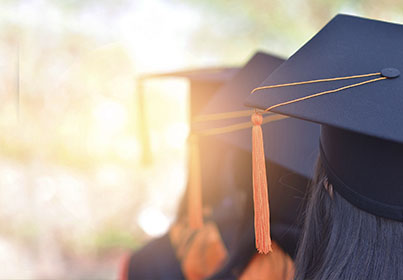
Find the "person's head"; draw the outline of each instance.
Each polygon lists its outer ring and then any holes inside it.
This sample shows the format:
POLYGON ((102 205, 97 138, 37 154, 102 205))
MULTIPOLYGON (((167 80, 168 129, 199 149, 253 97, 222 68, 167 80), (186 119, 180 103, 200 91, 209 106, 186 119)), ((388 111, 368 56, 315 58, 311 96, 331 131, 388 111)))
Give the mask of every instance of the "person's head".
POLYGON ((296 266, 296 279, 330 279, 403 279, 403 223, 376 216, 357 208, 343 198, 328 182, 327 175, 321 159, 319 157, 315 178, 311 186, 308 205, 305 215, 305 221, 304 232, 297 255, 296 266))
POLYGON ((344 15, 337 15, 310 40, 272 73, 246 100, 246 105, 265 112, 271 112, 320 124, 321 132, 319 144, 320 160, 317 181, 313 186, 306 216, 306 226, 297 264, 297 279, 402 279, 403 259, 402 241, 403 237, 403 132, 402 128, 403 84, 403 55, 396 46, 403 43, 403 25, 344 15))

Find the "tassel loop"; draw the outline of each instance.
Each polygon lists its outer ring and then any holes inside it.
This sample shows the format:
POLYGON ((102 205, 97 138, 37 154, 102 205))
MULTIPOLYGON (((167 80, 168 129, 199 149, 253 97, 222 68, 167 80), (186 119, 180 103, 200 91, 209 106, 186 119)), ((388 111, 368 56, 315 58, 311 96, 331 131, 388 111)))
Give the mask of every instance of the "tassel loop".
POLYGON ((252 131, 252 161, 253 183, 254 214, 255 216, 254 220, 255 226, 255 235, 256 247, 259 253, 267 254, 272 251, 270 233, 270 218, 268 194, 265 160, 263 136, 261 125, 263 121, 263 118, 261 114, 255 112, 251 117, 251 120, 253 124, 252 131))
POLYGON ((260 114, 255 112, 253 115, 252 113, 251 120, 254 126, 256 125, 257 126, 261 126, 263 121, 263 116, 260 114))

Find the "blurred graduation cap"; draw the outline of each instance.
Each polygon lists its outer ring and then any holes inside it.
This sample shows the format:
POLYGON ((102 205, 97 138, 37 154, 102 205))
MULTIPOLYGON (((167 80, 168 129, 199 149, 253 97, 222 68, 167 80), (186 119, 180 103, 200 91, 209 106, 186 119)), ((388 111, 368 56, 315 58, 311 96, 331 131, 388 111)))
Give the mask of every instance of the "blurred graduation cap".
POLYGON ((403 222, 403 194, 402 190, 403 174, 403 77, 399 74, 403 69, 403 53, 400 48, 403 44, 403 26, 395 24, 345 15, 337 15, 324 28, 266 79, 245 101, 248 106, 319 124, 321 125, 320 145, 320 156, 328 175, 328 180, 339 194, 356 207, 377 216, 403 222))
MULTIPOLYGON (((271 212, 271 231, 274 238, 290 256, 294 255, 299 235, 299 225, 297 219, 302 206, 305 190, 312 173, 311 167, 317 156, 317 144, 319 136, 319 125, 296 119, 271 114, 266 117, 263 132, 266 138, 265 147, 265 152, 269 167, 268 172, 271 212)), ((252 138, 250 130, 251 124, 250 120, 253 110, 245 110, 244 101, 251 91, 257 86, 271 73, 285 61, 283 59, 258 51, 248 62, 245 66, 234 75, 232 79, 215 94, 202 112, 202 115, 195 119, 193 130, 196 134, 216 137, 224 142, 250 154, 252 138)), ((250 179, 252 168, 249 161, 244 161, 242 175, 250 179)), ((267 197, 258 198, 255 189, 255 217, 259 215, 258 204, 261 198, 267 205, 267 197)), ((259 243, 263 233, 256 229, 256 239, 258 250, 265 252, 259 243)), ((255 220, 255 225, 260 222, 255 220)), ((268 227, 268 216, 266 221, 268 227)))
MULTIPOLYGON (((144 111, 144 92, 142 88, 145 81, 152 79, 171 78, 180 78, 187 79, 190 84, 189 96, 190 114, 190 121, 192 122, 194 118, 202 109, 212 97, 216 91, 234 75, 238 69, 234 67, 212 67, 181 71, 144 75, 138 80, 138 106, 140 117, 140 124, 143 152, 143 163, 146 165, 151 163, 151 154, 149 142, 148 132, 146 128, 146 115, 144 111)), ((211 144, 209 139, 202 139, 200 142, 191 137, 189 148, 189 169, 188 182, 185 193, 186 198, 180 206, 179 216, 186 213, 188 218, 190 228, 200 228, 203 224, 203 207, 202 196, 204 201, 204 205, 212 204, 214 193, 206 187, 201 187, 209 185, 209 181, 213 180, 218 170, 216 161, 218 148, 214 151, 210 150, 211 144), (212 194, 208 197, 211 192, 212 194)))
MULTIPOLYGON (((161 73, 144 75, 138 78, 137 82, 138 106, 143 152, 143 163, 148 165, 151 161, 151 154, 149 144, 148 132, 146 128, 146 115, 144 109, 144 83, 152 79, 179 78, 187 79, 190 84, 189 95, 190 115, 190 119, 193 120, 194 116, 199 113, 217 90, 225 83, 237 72, 237 68, 221 67, 214 68, 204 68, 182 71, 161 73)), ((173 248, 174 244, 171 237, 172 229, 171 231, 163 236, 152 241, 135 253, 127 256, 123 259, 120 279, 152 279, 161 277, 165 279, 184 279, 184 273, 181 269, 181 265, 178 261, 178 256, 173 248)), ((189 195, 193 196, 185 200, 183 212, 191 212, 187 215, 199 215, 192 221, 196 223, 202 223, 201 198, 201 189, 199 189, 189 195), (187 200, 193 200, 195 205, 187 205, 187 200)), ((196 160, 201 162, 203 167, 214 164, 203 158, 196 160)), ((188 193, 190 188, 188 183, 185 196, 189 197, 188 193)), ((208 169, 203 176, 211 175, 208 169)), ((192 156, 190 156, 190 161, 195 161, 192 156)), ((193 233, 191 241, 195 236, 193 233)), ((194 178, 189 178, 189 180, 194 180, 194 178)))
POLYGON ((148 165, 151 163, 152 159, 150 148, 150 142, 147 127, 146 113, 144 110, 144 86, 145 82, 153 79, 174 78, 182 78, 187 79, 190 83, 190 88, 189 92, 191 119, 192 120, 193 116, 199 113, 203 107, 222 84, 229 80, 238 69, 234 67, 212 67, 210 68, 204 68, 189 70, 150 74, 140 76, 137 81, 137 100, 139 116, 139 125, 141 138, 142 152, 142 161, 144 165, 148 165))

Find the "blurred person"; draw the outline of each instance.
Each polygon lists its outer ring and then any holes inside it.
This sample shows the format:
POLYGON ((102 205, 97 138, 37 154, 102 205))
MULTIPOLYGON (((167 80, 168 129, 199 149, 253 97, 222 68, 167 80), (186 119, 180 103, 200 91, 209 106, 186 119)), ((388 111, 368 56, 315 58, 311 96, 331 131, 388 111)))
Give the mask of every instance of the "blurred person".
POLYGON ((252 185, 252 139, 250 131, 250 117, 254 111, 245 109, 243 105, 245 97, 284 61, 269 54, 258 52, 249 61, 213 98, 203 111, 200 120, 209 119, 209 121, 201 122, 198 128, 207 135, 211 132, 223 131, 211 136, 233 148, 233 155, 231 159, 232 183, 245 197, 244 203, 240 204, 236 202, 232 205, 232 209, 242 209, 243 216, 239 220, 227 223, 233 235, 233 242, 227 261, 223 267, 207 279, 292 279, 294 274, 294 267, 293 260, 301 230, 301 224, 298 218, 299 214, 304 208, 304 198, 309 179, 311 175, 311 169, 307 163, 314 162, 317 154, 317 142, 319 135, 319 126, 308 122, 269 114, 263 120, 262 132, 268 139, 264 152, 269 172, 267 176, 268 182, 267 191, 270 195, 270 231, 273 241, 271 252, 265 252, 258 246, 256 218, 260 215, 259 210, 260 206, 256 204, 256 191, 252 185))
MULTIPOLYGON (((194 263, 181 268, 181 262, 177 259, 182 259, 181 253, 186 234, 186 241, 196 232, 201 231, 203 236, 209 235, 218 246, 215 251, 219 256, 209 265, 213 270, 222 263, 227 253, 216 225, 208 222, 212 215, 212 210, 221 200, 223 190, 215 187, 214 181, 219 174, 221 161, 217 158, 217 154, 225 151, 225 147, 216 145, 208 139, 204 139, 197 143, 200 150, 199 162, 201 166, 201 176, 203 187, 197 197, 193 199, 196 204, 200 204, 203 199, 203 209, 197 209, 196 219, 204 219, 206 223, 201 230, 197 224, 198 229, 188 224, 188 209, 187 204, 191 187, 189 182, 178 211, 177 222, 171 227, 170 231, 161 237, 153 240, 136 252, 129 256, 121 272, 121 279, 184 279, 183 272, 189 270, 192 274, 194 263)), ((222 85, 230 79, 237 70, 236 68, 216 67, 218 68, 208 68, 143 76, 140 82, 157 78, 169 78, 174 77, 187 79, 190 84, 189 96, 190 122, 198 114, 222 85)), ((146 163, 150 161, 150 156, 146 154, 144 158, 146 163)), ((192 161, 191 152, 188 159, 192 161)), ((143 141, 148 141, 147 136, 143 141)))
MULTIPOLYGON (((197 279, 255 279, 262 274, 271 279, 291 279, 293 275, 293 258, 300 229, 296 218, 302 202, 310 171, 304 170, 300 157, 306 158, 311 156, 314 139, 318 134, 317 126, 294 120, 276 120, 263 129, 274 138, 268 151, 270 155, 268 163, 271 167, 269 176, 271 196, 273 200, 272 214, 273 253, 266 255, 256 254, 253 223, 253 212, 250 164, 250 132, 243 130, 216 137, 200 137, 201 141, 200 149, 202 155, 209 155, 209 161, 205 161, 206 166, 215 171, 214 176, 209 176, 207 183, 203 180, 203 189, 211 191, 210 196, 218 202, 213 203, 208 199, 203 203, 213 205, 211 215, 205 216, 205 223, 203 227, 193 231, 187 221, 188 208, 187 201, 183 200, 175 223, 164 238, 150 243, 144 248, 130 258, 124 271, 124 279, 197 279), (304 148, 292 154, 283 147, 282 143, 285 136, 289 136, 290 141, 298 141, 305 144, 304 148), (294 130, 287 127, 300 129, 296 134, 284 134, 294 130), (162 248, 169 248, 169 252, 160 253, 162 248), (221 197, 216 195, 216 191, 225 192, 221 197), (210 143, 203 147, 203 143, 210 143), (160 267, 163 262, 164 268, 160 267)), ((282 63, 281 59, 262 53, 257 53, 250 60, 232 79, 215 94, 202 112, 202 114, 211 114, 229 111, 240 110, 246 94, 278 66, 282 63)), ((195 125, 198 130, 212 129, 211 122, 206 125, 195 125)), ((219 126, 234 123, 225 120, 217 122, 219 126)), ((202 161, 202 173, 204 166, 202 161)))
POLYGON ((403 194, 402 190, 403 174, 403 140, 402 117, 403 99, 402 95, 403 81, 401 74, 403 67, 403 54, 398 47, 403 44, 403 25, 344 15, 338 15, 260 85, 246 101, 248 106, 321 124, 320 150, 315 179, 311 187, 306 214, 303 237, 297 254, 295 279, 403 279, 403 194))

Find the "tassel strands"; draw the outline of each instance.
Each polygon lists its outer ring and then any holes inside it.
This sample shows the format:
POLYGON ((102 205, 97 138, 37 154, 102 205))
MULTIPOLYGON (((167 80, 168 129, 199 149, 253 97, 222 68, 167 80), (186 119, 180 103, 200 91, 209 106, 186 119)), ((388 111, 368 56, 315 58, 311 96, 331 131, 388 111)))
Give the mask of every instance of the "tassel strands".
POLYGON ((272 251, 270 233, 270 218, 268 194, 266 172, 264 149, 263 140, 263 135, 261 125, 263 121, 262 114, 254 113, 251 118, 253 124, 252 131, 252 161, 253 183, 254 214, 256 248, 259 253, 267 254, 272 251))
POLYGON ((187 204, 188 222, 191 229, 199 229, 203 227, 202 189, 200 160, 198 139, 196 135, 191 135, 189 139, 190 143, 190 166, 189 183, 187 197, 187 204))

